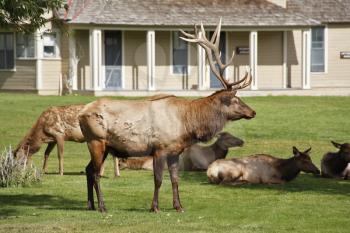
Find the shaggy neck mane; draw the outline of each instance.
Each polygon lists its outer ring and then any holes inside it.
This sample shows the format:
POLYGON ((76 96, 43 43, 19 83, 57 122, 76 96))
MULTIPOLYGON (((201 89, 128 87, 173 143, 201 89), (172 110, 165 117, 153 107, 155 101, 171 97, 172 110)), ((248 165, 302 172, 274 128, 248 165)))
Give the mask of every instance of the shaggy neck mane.
POLYGON ((219 98, 220 94, 224 91, 218 91, 212 95, 207 97, 194 100, 189 102, 184 109, 183 116, 184 123, 186 131, 191 135, 192 139, 202 141, 207 141, 214 137, 217 133, 221 131, 227 121, 227 117, 222 113, 221 108, 221 102, 219 98))

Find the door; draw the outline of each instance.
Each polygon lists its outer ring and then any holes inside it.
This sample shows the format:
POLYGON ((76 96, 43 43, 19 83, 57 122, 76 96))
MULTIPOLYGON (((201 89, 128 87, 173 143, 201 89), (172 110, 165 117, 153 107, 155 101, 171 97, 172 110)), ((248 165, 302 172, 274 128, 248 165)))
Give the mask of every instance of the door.
POLYGON ((122 31, 105 31, 105 36, 104 40, 105 48, 105 70, 104 89, 122 89, 122 31))
MULTIPOLYGON (((226 61, 226 34, 225 32, 221 32, 220 35, 220 42, 219 47, 221 54, 221 59, 224 64, 226 61)), ((211 70, 210 72, 210 88, 216 89, 217 88, 221 88, 223 87, 221 83, 218 79, 211 70)), ((213 33, 214 32, 210 32, 210 38, 212 37, 213 33)), ((226 73, 225 71, 224 73, 226 73)))

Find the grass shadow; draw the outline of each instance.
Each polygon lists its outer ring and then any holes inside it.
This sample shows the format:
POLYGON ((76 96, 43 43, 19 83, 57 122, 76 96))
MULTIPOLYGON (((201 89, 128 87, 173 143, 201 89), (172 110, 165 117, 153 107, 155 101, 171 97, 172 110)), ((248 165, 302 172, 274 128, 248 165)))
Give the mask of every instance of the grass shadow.
POLYGON ((20 214, 20 207, 33 207, 41 209, 58 210, 84 210, 84 204, 82 201, 78 201, 66 198, 60 196, 56 196, 44 194, 40 195, 20 194, 13 195, 5 194, 0 194, 0 218, 6 218, 7 216, 11 216, 20 214))
MULTIPOLYGON (((63 176, 64 175, 71 176, 85 176, 85 172, 81 171, 82 172, 64 172, 63 176)), ((49 176, 54 175, 59 175, 59 173, 57 172, 49 172, 44 174, 45 175, 51 175, 49 176)))
POLYGON ((186 182, 197 183, 207 183, 208 179, 204 170, 204 172, 188 171, 179 171, 179 175, 180 179, 186 181, 186 182))

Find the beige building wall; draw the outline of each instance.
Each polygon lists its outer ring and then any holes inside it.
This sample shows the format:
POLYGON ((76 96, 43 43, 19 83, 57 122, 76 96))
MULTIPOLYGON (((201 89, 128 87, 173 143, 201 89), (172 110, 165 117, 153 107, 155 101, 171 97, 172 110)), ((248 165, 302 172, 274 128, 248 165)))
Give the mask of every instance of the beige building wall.
POLYGON ((294 30, 292 31, 288 31, 287 34, 288 39, 287 40, 288 51, 287 62, 287 86, 291 88, 302 88, 302 54, 302 31, 300 30, 294 30))
POLYGON ((42 90, 45 91, 54 91, 51 93, 58 93, 60 86, 62 70, 61 64, 62 62, 63 61, 59 58, 55 59, 54 58, 50 59, 43 59, 42 62, 42 90))
POLYGON ((78 83, 78 90, 87 90, 92 88, 92 84, 90 72, 90 65, 89 44, 89 30, 75 30, 74 32, 76 44, 76 51, 80 58, 79 62, 78 63, 77 75, 78 83))
POLYGON ((197 56, 197 49, 195 45, 189 43, 188 52, 189 59, 188 61, 189 65, 188 70, 188 77, 182 75, 172 74, 171 58, 172 54, 171 47, 171 31, 156 31, 155 41, 156 43, 156 52, 155 63, 156 67, 155 76, 155 86, 156 90, 177 90, 190 89, 197 85, 198 85, 197 56))
POLYGON ((146 31, 124 31, 123 34, 124 53, 123 58, 124 72, 123 76, 125 83, 125 90, 147 90, 148 86, 147 73, 147 60, 146 37, 146 31))
POLYGON ((281 89, 283 86, 283 33, 279 31, 273 31, 269 32, 259 31, 258 34, 258 79, 257 83, 259 89, 281 89))
POLYGON ((328 64, 328 71, 319 74, 311 73, 311 87, 350 87, 350 59, 340 59, 340 52, 345 51, 350 52, 350 24, 341 24, 337 25, 329 24, 328 27, 328 60, 326 61, 328 64))
POLYGON ((5 90, 36 90, 36 60, 34 59, 17 59, 15 62, 15 70, 13 71, 1 71, 0 69, 0 89, 5 90))

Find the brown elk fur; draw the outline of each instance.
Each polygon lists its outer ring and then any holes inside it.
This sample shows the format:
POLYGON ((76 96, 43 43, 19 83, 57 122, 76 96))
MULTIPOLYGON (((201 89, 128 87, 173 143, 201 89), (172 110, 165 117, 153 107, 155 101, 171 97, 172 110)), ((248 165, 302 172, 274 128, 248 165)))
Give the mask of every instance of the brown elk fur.
POLYGON ((297 175, 302 171, 310 173, 319 174, 320 172, 318 168, 313 164, 309 155, 308 154, 311 148, 303 152, 298 151, 297 148, 293 147, 294 156, 288 159, 282 159, 267 155, 262 154, 249 156, 247 157, 222 160, 217 160, 210 165, 207 171, 208 178, 211 183, 220 184, 234 184, 251 183, 278 184, 290 181, 296 178, 297 175))
POLYGON ((327 178, 341 178, 348 179, 348 178, 350 174, 349 170, 350 156, 350 143, 348 143, 340 144, 333 141, 332 142, 332 143, 335 147, 339 149, 339 151, 332 153, 334 152, 329 152, 324 155, 321 161, 321 173, 322 177, 327 178))
POLYGON ((121 100, 99 100, 86 105, 79 118, 80 124, 83 134, 87 141, 91 157, 91 161, 86 169, 88 185, 88 209, 94 209, 93 194, 93 187, 95 187, 100 211, 106 211, 99 182, 99 170, 109 151, 115 155, 122 155, 126 157, 149 155, 154 156, 153 165, 155 184, 155 190, 151 210, 155 212, 159 211, 158 204, 158 196, 161 183, 164 161, 167 160, 173 191, 173 206, 178 211, 182 211, 178 193, 178 155, 186 148, 199 141, 206 141, 222 130, 226 122, 244 118, 249 119, 255 117, 255 112, 239 99, 234 91, 225 90, 217 92, 211 96, 194 100, 189 100, 173 97, 161 98, 157 100, 143 100, 139 101, 121 100))

